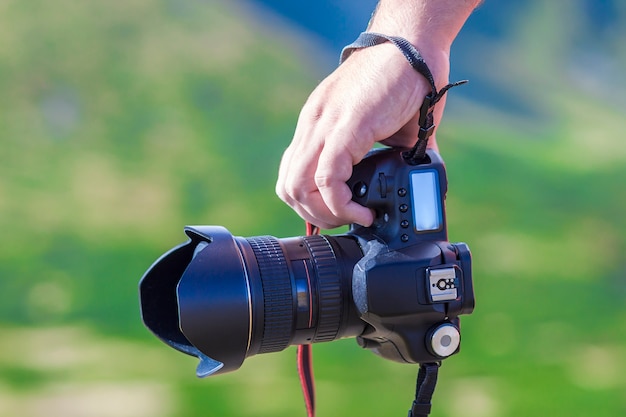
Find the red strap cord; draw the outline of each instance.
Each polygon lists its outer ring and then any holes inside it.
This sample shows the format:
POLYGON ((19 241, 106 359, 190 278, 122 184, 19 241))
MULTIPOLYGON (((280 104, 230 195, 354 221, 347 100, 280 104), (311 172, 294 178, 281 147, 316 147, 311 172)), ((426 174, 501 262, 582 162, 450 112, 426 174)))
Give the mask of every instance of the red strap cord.
POLYGON ((315 390, 312 363, 312 345, 299 345, 297 351, 298 371, 308 417, 315 417, 315 390))
MULTIPOLYGON (((312 347, 309 343, 305 345, 299 345, 297 349, 297 355, 298 373, 304 397, 305 404, 307 412, 307 417, 315 417, 315 389, 312 360, 312 347)), ((320 228, 306 221, 306 235, 309 236, 319 234, 320 228)))

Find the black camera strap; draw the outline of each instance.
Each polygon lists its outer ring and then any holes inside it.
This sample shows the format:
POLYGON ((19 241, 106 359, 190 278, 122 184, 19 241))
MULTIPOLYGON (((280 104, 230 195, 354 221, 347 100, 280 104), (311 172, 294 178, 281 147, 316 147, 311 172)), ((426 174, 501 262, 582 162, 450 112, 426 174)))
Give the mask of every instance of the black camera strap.
POLYGON ((432 74, 428 66, 418 50, 407 40, 403 38, 394 36, 388 36, 383 34, 371 32, 363 32, 359 36, 353 43, 344 47, 341 54, 340 63, 344 62, 354 50, 378 45, 386 42, 390 42, 396 46, 403 54, 412 67, 419 73, 424 76, 430 85, 431 92, 425 96, 420 109, 419 122, 420 128, 417 141, 412 149, 403 153, 404 159, 409 163, 413 165, 419 164, 424 160, 429 139, 435 129, 433 113, 434 107, 441 99, 450 88, 467 83, 467 80, 464 80, 448 84, 438 91, 432 74))
POLYGON ((427 417, 430 413, 432 404, 431 403, 432 398, 436 385, 440 365, 439 361, 434 363, 421 363, 417 378, 415 399, 410 410, 409 409, 408 417, 427 417))

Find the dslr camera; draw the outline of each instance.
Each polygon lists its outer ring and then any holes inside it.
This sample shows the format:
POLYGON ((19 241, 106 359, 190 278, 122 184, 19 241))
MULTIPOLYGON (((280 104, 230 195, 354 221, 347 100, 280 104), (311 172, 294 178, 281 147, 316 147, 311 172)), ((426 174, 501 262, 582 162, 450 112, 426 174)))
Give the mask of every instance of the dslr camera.
POLYGON ((352 225, 346 234, 276 238, 271 236, 237 237, 221 226, 196 226, 184 228, 189 240, 166 253, 151 266, 139 283, 143 322, 158 338, 175 349, 199 358, 198 377, 237 370, 248 356, 280 351, 292 345, 331 341, 346 337, 355 337, 359 345, 387 359, 404 363, 436 363, 459 351, 461 337, 459 316, 473 312, 474 302, 470 251, 466 243, 448 243, 445 204, 447 178, 443 160, 434 150, 428 150, 420 163, 405 159, 401 149, 386 148, 372 150, 354 169, 348 184, 353 192, 353 200, 376 211, 376 219, 371 227, 352 225))

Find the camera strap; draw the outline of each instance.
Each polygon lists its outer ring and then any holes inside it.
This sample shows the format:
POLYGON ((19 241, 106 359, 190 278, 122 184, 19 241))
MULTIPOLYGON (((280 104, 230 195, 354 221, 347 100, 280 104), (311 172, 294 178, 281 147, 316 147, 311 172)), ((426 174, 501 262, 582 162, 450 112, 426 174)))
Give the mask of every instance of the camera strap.
POLYGON ((402 53, 413 68, 419 73, 424 76, 430 85, 431 92, 425 96, 419 111, 419 129, 418 138, 413 148, 403 153, 404 159, 410 164, 415 165, 421 163, 425 158, 429 138, 433 133, 435 127, 433 113, 434 107, 450 88, 469 82, 464 80, 448 84, 438 91, 432 74, 428 66, 418 50, 407 40, 403 38, 395 36, 388 36, 383 34, 371 32, 363 32, 359 36, 353 43, 344 47, 341 53, 340 64, 344 62, 355 49, 360 49, 377 45, 388 42, 394 44, 402 53))
POLYGON ((298 372, 307 412, 307 417, 315 417, 315 388, 312 361, 312 346, 308 344, 297 346, 297 360, 298 372))
MULTIPOLYGON (((308 344, 297 346, 297 365, 300 382, 303 393, 307 413, 307 417, 315 417, 315 389, 312 359, 312 345, 308 344)), ((319 234, 320 229, 316 226, 306 221, 306 235, 309 236, 319 234)))
POLYGON ((432 404, 431 403, 432 398, 436 385, 438 375, 438 371, 441 364, 438 362, 433 363, 421 363, 417 378, 415 399, 410 410, 409 409, 408 417, 427 417, 430 413, 432 404))

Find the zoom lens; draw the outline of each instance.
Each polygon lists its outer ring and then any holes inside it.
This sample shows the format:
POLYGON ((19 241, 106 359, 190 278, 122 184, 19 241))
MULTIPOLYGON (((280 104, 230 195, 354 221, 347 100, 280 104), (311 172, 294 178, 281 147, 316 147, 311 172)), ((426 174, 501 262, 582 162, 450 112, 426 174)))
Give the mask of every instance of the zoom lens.
POLYGON ((363 333, 364 323, 359 319, 352 300, 352 272, 355 264, 363 255, 357 241, 351 236, 313 236, 279 239, 269 236, 245 238, 232 236, 225 228, 212 226, 185 229, 190 241, 167 253, 150 268, 140 282, 142 313, 145 325, 164 342, 177 349, 200 358, 199 374, 222 373, 238 369, 245 358, 254 354, 280 351, 291 345, 330 341, 343 337, 352 337, 363 333))

